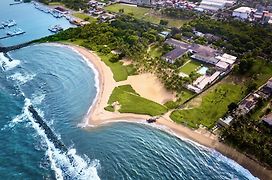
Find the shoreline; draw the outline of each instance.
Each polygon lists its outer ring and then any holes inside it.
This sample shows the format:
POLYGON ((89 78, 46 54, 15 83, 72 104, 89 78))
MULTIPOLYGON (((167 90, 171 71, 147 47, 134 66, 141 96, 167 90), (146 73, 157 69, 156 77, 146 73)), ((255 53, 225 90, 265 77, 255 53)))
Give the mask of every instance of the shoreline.
MULTIPOLYGON (((54 43, 56 45, 62 45, 71 49, 76 52, 83 57, 84 60, 88 63, 89 67, 95 71, 95 75, 98 80, 97 93, 96 97, 89 109, 87 114, 81 127, 88 128, 93 128, 98 126, 102 126, 110 123, 119 122, 130 122, 148 124, 144 123, 146 119, 151 117, 147 115, 141 115, 129 113, 109 112, 103 109, 107 106, 108 100, 114 88, 120 84, 113 79, 113 75, 109 67, 93 52, 83 47, 74 44, 54 43)), ((255 176, 261 179, 272 179, 272 171, 263 166, 258 162, 237 151, 237 150, 220 142, 217 137, 217 136, 204 129, 193 130, 180 124, 174 122, 169 118, 168 113, 159 118, 155 124, 156 128, 175 136, 180 139, 187 139, 209 148, 217 151, 224 155, 233 160, 248 170, 255 176), (157 128, 162 127, 164 128, 157 128)))

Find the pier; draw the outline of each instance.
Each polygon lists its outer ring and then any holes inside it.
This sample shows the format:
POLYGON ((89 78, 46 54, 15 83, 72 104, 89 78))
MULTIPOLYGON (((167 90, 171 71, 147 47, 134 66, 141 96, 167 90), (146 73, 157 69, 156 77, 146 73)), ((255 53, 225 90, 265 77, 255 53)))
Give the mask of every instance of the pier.
POLYGON ((0 41, 2 39, 4 39, 15 36, 22 34, 26 33, 25 32, 21 32, 23 33, 12 35, 8 35, 0 37, 0 41))
POLYGON ((24 2, 21 2, 23 1, 11 3, 8 5, 12 5, 10 6, 15 5, 22 4, 24 2))

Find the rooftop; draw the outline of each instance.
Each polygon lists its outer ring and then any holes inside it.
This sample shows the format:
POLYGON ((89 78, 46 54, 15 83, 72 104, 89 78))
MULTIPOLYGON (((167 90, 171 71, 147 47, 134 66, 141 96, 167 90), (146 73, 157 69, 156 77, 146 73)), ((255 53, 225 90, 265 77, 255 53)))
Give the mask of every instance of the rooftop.
POLYGON ((168 59, 169 60, 174 60, 180 57, 187 52, 187 49, 181 48, 182 47, 178 47, 173 50, 164 55, 164 57, 168 59))
POLYGON ((271 113, 267 115, 265 115, 262 119, 262 121, 266 122, 268 125, 272 126, 272 113, 271 113))
POLYGON ((236 9, 235 8, 234 12, 241 13, 249 13, 253 11, 254 11, 254 9, 249 7, 240 7, 236 9))

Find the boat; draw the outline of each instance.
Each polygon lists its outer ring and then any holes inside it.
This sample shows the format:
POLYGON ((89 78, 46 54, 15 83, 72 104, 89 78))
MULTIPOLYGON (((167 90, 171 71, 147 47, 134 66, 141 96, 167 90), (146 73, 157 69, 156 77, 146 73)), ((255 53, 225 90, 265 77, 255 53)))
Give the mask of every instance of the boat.
POLYGON ((0 25, 0 29, 4 29, 4 25, 0 25))
POLYGON ((15 20, 10 20, 6 21, 8 22, 7 26, 10 27, 17 25, 15 20))
POLYGON ((23 29, 17 28, 12 31, 8 31, 7 34, 9 36, 14 36, 18 35, 23 34, 26 32, 22 30, 23 29))
POLYGON ((59 25, 55 25, 48 28, 48 30, 52 31, 50 32, 56 33, 61 31, 64 29, 59 25))
POLYGON ((150 118, 146 120, 148 123, 152 123, 156 122, 156 118, 150 118))

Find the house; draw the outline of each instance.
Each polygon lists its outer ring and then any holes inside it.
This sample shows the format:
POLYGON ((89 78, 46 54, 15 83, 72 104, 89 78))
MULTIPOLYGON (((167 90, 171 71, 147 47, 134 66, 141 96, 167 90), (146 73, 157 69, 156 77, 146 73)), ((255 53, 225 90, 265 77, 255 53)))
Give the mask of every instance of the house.
POLYGON ((231 124, 234 118, 231 116, 227 116, 229 117, 221 118, 219 119, 218 124, 224 127, 229 127, 231 124))
POLYGON ((170 38, 166 40, 165 43, 172 46, 178 48, 176 47, 180 47, 186 49, 190 47, 190 44, 180 41, 170 38))
POLYGON ((175 61, 177 59, 183 56, 187 51, 188 50, 180 47, 178 47, 173 50, 169 52, 162 57, 164 59, 168 62, 173 64, 175 61))
POLYGON ((266 83, 267 84, 263 86, 260 91, 266 96, 263 98, 267 98, 271 96, 272 96, 272 79, 271 79, 266 83))
POLYGON ((188 85, 187 87, 188 89, 193 91, 197 93, 198 93, 202 92, 205 88, 206 87, 211 84, 220 76, 221 72, 217 71, 216 72, 211 75, 212 76, 207 75, 203 75, 198 78, 194 81, 192 85, 188 85))
POLYGON ((270 113, 262 117, 262 122, 263 122, 268 125, 272 127, 272 113, 270 113))
POLYGON ((252 93, 254 94, 251 94, 246 98, 239 104, 238 109, 239 114, 244 115, 248 113, 253 109, 257 106, 256 105, 258 102, 260 98, 260 95, 256 93, 252 93))
POLYGON ((199 61, 209 64, 210 64, 214 65, 218 63, 219 60, 215 58, 212 56, 206 56, 201 54, 195 53, 197 54, 193 54, 191 57, 191 58, 196 60, 199 61))
POLYGON ((230 66, 231 65, 223 61, 220 61, 216 63, 215 66, 219 69, 221 69, 225 71, 228 69, 229 69, 230 66))
POLYGON ((251 14, 256 11, 255 9, 248 7, 238 7, 240 8, 235 9, 232 14, 233 17, 237 17, 237 18, 245 20, 246 19, 250 18, 251 14))
POLYGON ((166 31, 163 31, 158 34, 163 37, 165 39, 169 36, 170 32, 166 31))

